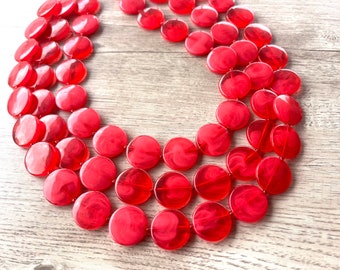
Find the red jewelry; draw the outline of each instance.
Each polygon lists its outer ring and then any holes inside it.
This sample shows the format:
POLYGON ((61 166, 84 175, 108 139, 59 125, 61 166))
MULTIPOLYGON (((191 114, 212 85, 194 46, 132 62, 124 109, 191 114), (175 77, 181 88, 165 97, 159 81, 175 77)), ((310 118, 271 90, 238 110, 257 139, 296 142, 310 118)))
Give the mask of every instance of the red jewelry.
POLYGON ((302 118, 302 110, 297 100, 292 96, 300 89, 301 80, 295 72, 285 68, 288 61, 288 53, 282 48, 272 43, 272 32, 265 26, 254 22, 254 13, 246 7, 235 5, 234 0, 218 0, 200 1, 201 5, 195 6, 195 0, 119 0, 119 7, 125 14, 136 15, 137 24, 143 29, 150 30, 160 29, 161 36, 169 42, 184 42, 184 47, 191 55, 206 56, 206 66, 212 72, 222 75, 217 88, 225 99, 216 109, 216 123, 208 123, 199 128, 194 140, 182 137, 171 138, 163 147, 155 138, 148 135, 140 135, 129 142, 127 134, 118 126, 102 125, 100 116, 94 109, 86 107, 87 91, 79 84, 86 79, 88 71, 83 61, 91 56, 94 50, 90 37, 99 27, 99 20, 96 15, 100 9, 99 0, 47 0, 38 10, 36 19, 25 30, 26 41, 19 46, 13 58, 18 62, 9 74, 8 83, 13 90, 7 104, 8 113, 16 119, 13 129, 13 140, 20 147, 28 148, 25 160, 26 171, 35 176, 46 177, 43 190, 44 197, 53 205, 62 206, 74 203, 72 212, 75 223, 83 229, 95 230, 109 223, 109 232, 112 239, 120 245, 136 245, 149 234, 157 246, 167 250, 179 249, 189 241, 193 232, 205 241, 216 242, 224 240, 229 234, 236 219, 245 222, 257 222, 266 215, 270 196, 283 193, 289 189, 293 177, 288 162, 299 154, 302 142, 293 126, 299 124, 302 118), (157 202, 166 209, 154 215, 151 222, 139 206, 149 200, 153 194, 157 202), (186 15, 199 29, 189 30, 188 21, 165 17, 160 5, 165 4, 176 14, 186 15), (198 164, 202 155, 213 156, 225 156, 225 168, 212 164, 198 164), (182 211, 191 201, 195 193, 205 200, 195 208, 190 220, 182 211), (244 129, 249 146, 236 146, 231 149, 233 135, 244 129), (170 169, 154 181, 148 172, 162 161, 170 169), (117 169, 114 158, 125 152, 130 167, 117 169), (90 151, 84 139, 92 138, 93 147, 97 155, 90 158, 90 151), (112 207, 111 202, 118 199, 126 204, 118 209, 112 207), (196 172, 191 180, 186 175, 186 171, 195 168, 196 172), (105 192, 114 187, 116 197, 108 197, 105 192), (66 112, 61 116, 58 111, 66 112), (62 118, 68 113, 67 119, 62 118))

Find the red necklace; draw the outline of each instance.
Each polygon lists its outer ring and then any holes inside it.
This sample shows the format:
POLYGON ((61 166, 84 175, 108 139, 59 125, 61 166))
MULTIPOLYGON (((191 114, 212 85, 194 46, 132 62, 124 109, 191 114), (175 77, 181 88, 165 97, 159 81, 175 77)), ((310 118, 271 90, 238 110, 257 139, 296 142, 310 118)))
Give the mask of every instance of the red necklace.
POLYGON ((128 142, 127 134, 118 126, 108 125, 102 126, 99 114, 87 106, 87 91, 79 84, 86 78, 87 70, 83 61, 93 53, 93 44, 89 38, 99 28, 99 21, 95 14, 99 13, 100 5, 97 0, 48 0, 37 10, 38 17, 25 30, 26 41, 15 52, 17 64, 10 73, 8 83, 13 90, 8 101, 8 113, 17 119, 13 129, 13 139, 16 144, 28 149, 25 158, 25 165, 28 172, 35 176, 46 177, 43 190, 44 195, 49 202, 58 206, 74 203, 72 212, 76 224, 87 230, 99 229, 109 221, 109 231, 113 240, 122 245, 133 245, 142 241, 149 232, 154 242, 162 248, 170 250, 182 248, 194 233, 206 241, 217 242, 226 238, 230 232, 235 219, 244 222, 257 222, 266 215, 269 196, 285 192, 291 184, 292 176, 287 160, 297 157, 301 147, 299 136, 292 126, 296 125, 302 120, 302 111, 297 101, 292 97, 300 88, 300 78, 294 71, 285 68, 289 57, 284 49, 270 43, 272 39, 271 31, 263 25, 253 22, 255 14, 246 7, 235 5, 233 0, 211 0, 207 2, 191 0, 150 0, 154 5, 147 8, 145 0, 119 0, 120 8, 124 13, 137 16, 138 25, 147 30, 160 29, 161 36, 170 42, 183 42, 188 54, 206 57, 206 65, 210 71, 222 75, 217 88, 226 100, 218 105, 216 112, 217 123, 209 123, 199 128, 195 141, 182 137, 171 138, 163 147, 151 136, 141 135, 128 142), (196 166, 200 155, 217 156, 225 155, 226 168, 210 164, 200 165, 190 181, 184 172, 196 166), (149 225, 148 219, 142 209, 137 206, 148 201, 152 194, 165 209, 156 214, 149 225), (166 19, 163 13, 155 4, 166 4, 176 14, 189 15, 193 24, 203 29, 192 31, 183 19, 166 19), (195 208, 190 221, 181 211, 190 201, 194 192, 206 200, 195 208), (237 146, 230 149, 231 139, 238 130, 244 130, 250 146, 237 146), (154 182, 148 172, 162 161, 170 168, 154 182), (124 152, 131 167, 118 173, 113 159, 124 152), (93 137, 92 144, 97 155, 90 158, 90 151, 84 139, 93 137), (111 201, 118 199, 127 204, 112 212, 111 201), (112 186, 118 198, 109 198, 104 192, 112 186), (67 120, 58 114, 59 111, 69 112, 67 120), (228 206, 223 200, 228 198, 228 206))

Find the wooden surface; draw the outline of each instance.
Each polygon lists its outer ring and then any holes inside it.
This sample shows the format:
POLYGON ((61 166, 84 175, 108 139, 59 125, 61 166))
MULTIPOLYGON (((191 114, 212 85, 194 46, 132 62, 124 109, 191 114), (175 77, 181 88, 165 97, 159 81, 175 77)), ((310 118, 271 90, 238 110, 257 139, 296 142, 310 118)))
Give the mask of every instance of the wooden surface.
MULTIPOLYGON (((93 232, 84 231, 76 226, 71 217, 70 207, 58 208, 46 202, 42 194, 42 180, 31 176, 24 169, 23 160, 25 152, 12 142, 11 131, 14 121, 6 112, 6 102, 11 91, 7 85, 7 77, 14 64, 13 56, 16 49, 24 40, 24 29, 36 16, 36 11, 42 1, 13 0, 2 3, 0 22, 0 81, 1 85, 0 128, 0 269, 33 269, 37 270, 70 269, 167 269, 339 269, 340 243, 340 93, 340 2, 336 0, 321 1, 317 0, 239 0, 238 4, 245 4, 255 12, 257 21, 267 25, 273 32, 276 44, 285 48, 291 57, 289 67, 302 77, 303 86, 298 98, 304 112, 304 121, 297 127, 303 143, 303 152, 291 165, 294 176, 293 184, 287 193, 270 198, 270 208, 266 217, 257 224, 236 223, 229 238, 218 244, 207 243, 195 237, 185 248, 174 252, 164 251, 154 245, 149 237, 137 246, 128 248, 117 245, 109 237, 107 228, 93 232)), ((146 32, 137 27, 134 17, 122 15, 118 7, 118 0, 104 0, 100 16, 103 30, 94 39, 96 53, 87 63, 89 70, 89 78, 84 85, 89 92, 91 106, 101 113, 104 124, 114 123, 125 129, 131 138, 139 134, 154 135, 162 143, 175 136, 184 136, 193 139, 196 131, 203 124, 214 121, 214 110, 222 99, 217 90, 218 76, 206 71, 204 59, 189 56, 185 51, 182 44, 170 44, 161 39, 158 32, 146 32)), ((150 219, 161 207, 152 202, 142 206, 150 219)), ((123 157, 115 160, 120 171, 128 166, 123 157)), ((189 216, 193 208, 200 200, 196 198, 183 212, 189 216)), ((111 191, 110 194, 114 207, 122 205, 111 191)), ((154 178, 165 169, 161 167, 151 172, 154 178)), ((244 135, 238 134, 236 144, 244 143, 244 135)), ((223 166, 223 158, 213 161, 223 166)))

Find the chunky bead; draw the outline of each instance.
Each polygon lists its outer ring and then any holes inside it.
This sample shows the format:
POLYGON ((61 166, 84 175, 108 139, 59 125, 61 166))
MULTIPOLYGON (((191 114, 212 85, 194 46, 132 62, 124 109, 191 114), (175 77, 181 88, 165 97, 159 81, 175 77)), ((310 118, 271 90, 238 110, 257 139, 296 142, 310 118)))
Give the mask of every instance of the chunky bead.
POLYGON ((71 35, 71 29, 69 24, 67 20, 63 18, 54 18, 49 21, 50 31, 47 36, 48 39, 59 42, 65 39, 71 35))
POLYGON ((177 14, 183 15, 186 14, 190 14, 194 8, 195 6, 195 0, 169 0, 168 3, 170 10, 177 14))
POLYGON ((277 70, 283 68, 287 65, 288 61, 288 55, 286 51, 282 48, 276 45, 270 44, 271 45, 266 45, 261 48, 258 55, 260 61, 264 62, 268 64, 272 67, 273 70, 277 70))
POLYGON ((271 130, 272 130, 274 123, 270 120, 254 120, 248 127, 246 133, 247 139, 250 145, 256 149, 264 153, 271 152, 273 149, 270 139, 271 130))
POLYGON ((23 86, 29 87, 30 86, 34 83, 37 75, 36 75, 35 71, 30 63, 25 61, 24 61, 17 63, 10 73, 9 77, 8 78, 8 85, 12 88, 17 88, 23 86), (33 78, 34 82, 31 82, 33 78))
POLYGON ((56 114, 52 114, 44 116, 39 120, 44 123, 46 128, 46 132, 44 137, 42 140, 46 142, 51 142, 49 143, 55 144, 66 137, 68 134, 67 126, 65 120, 60 116, 56 114))
POLYGON ((256 46, 253 42, 246 40, 238 40, 233 43, 230 46, 236 53, 238 57, 237 64, 238 66, 243 67, 256 60, 258 56, 258 50, 256 46))
POLYGON ((101 6, 99 1, 97 0, 77 0, 77 4, 76 13, 81 15, 88 14, 97 14, 100 10, 101 6))
POLYGON ((252 85, 252 89, 254 90, 258 90, 260 89, 269 87, 274 77, 272 67, 267 64, 263 62, 256 62, 249 64, 244 70, 250 78, 252 85))
POLYGON ((144 0, 120 0, 119 5, 120 9, 125 13, 129 15, 135 15, 146 7, 146 1, 144 0))
POLYGON ((219 82, 219 90, 221 94, 225 97, 229 99, 241 99, 247 96, 248 93, 251 89, 251 82, 249 77, 245 72, 238 70, 232 70, 227 73, 222 77, 221 78, 219 82))
POLYGON ((76 11, 77 9, 77 2, 80 2, 77 0, 60 0, 60 2, 62 6, 60 11, 58 15, 58 17, 66 17, 70 15, 76 11))
POLYGON ((211 71, 218 74, 224 74, 232 69, 236 65, 237 61, 237 55, 235 51, 231 48, 227 46, 221 46, 214 48, 209 54, 207 58, 207 66, 209 69, 211 71))
POLYGON ((269 28, 261 24, 255 23, 251 23, 253 24, 250 24, 244 29, 243 34, 244 38, 251 41, 259 48, 260 48, 270 43, 272 39, 272 34, 269 28))
POLYGON ((84 107, 87 101, 87 93, 85 89, 81 86, 79 85, 74 85, 70 84, 72 85, 67 85, 58 90, 55 97, 56 99, 56 104, 59 109, 62 110, 66 111, 71 112, 75 111, 84 107))
POLYGON ((210 5, 215 8, 218 12, 222 13, 227 11, 228 10, 235 4, 235 0, 208 0, 209 5, 210 5))
POLYGON ((300 88, 301 84, 301 80, 299 76, 294 71, 287 69, 279 69, 274 72, 274 75, 273 80, 271 85, 271 89, 278 95, 282 94, 291 95, 295 94, 300 88))
POLYGON ((301 143, 300 138, 298 134, 291 126, 285 125, 279 125, 273 128, 271 135, 271 140, 273 147, 273 148, 277 155, 278 155, 283 158, 290 159, 292 159, 296 157, 299 153, 301 149, 301 143))
POLYGON ((54 70, 51 66, 47 65, 42 65, 35 67, 35 69, 37 76, 35 83, 33 87, 35 89, 48 89, 54 86, 56 82, 56 76, 54 70))
POLYGON ((87 69, 85 65, 82 61, 75 59, 68 59, 59 64, 56 69, 56 76, 58 81, 64 84, 78 84, 80 83, 86 78, 87 74, 87 69))
POLYGON ((302 119, 302 110, 298 102, 292 97, 288 95, 280 95, 275 98, 275 99, 273 103, 273 107, 278 119, 284 123, 290 125, 297 125, 302 119))
POLYGON ((25 31, 25 37, 28 39, 39 39, 45 32, 49 25, 47 19, 43 17, 40 17, 36 19, 29 24, 25 31))
POLYGON ((248 124, 250 117, 250 113, 248 108, 247 105, 240 101, 236 100, 229 100, 222 102, 218 107, 216 111, 216 118, 219 123, 230 130, 238 130, 243 128, 248 124))
POLYGON ((31 39, 28 39, 21 44, 16 51, 14 56, 15 60, 19 62, 22 61, 26 61, 28 62, 33 61, 41 56, 41 48, 38 42, 34 39, 30 38, 31 39))
POLYGON ((67 121, 68 131, 69 129, 70 133, 77 137, 82 138, 86 138, 90 137, 95 134, 95 133, 100 127, 100 122, 101 120, 99 115, 94 109, 90 108, 83 108, 73 112, 69 117, 67 121))
POLYGON ((98 30, 99 26, 99 19, 95 15, 89 14, 84 14, 86 15, 81 15, 75 18, 72 22, 71 27, 75 33, 80 35, 89 36, 93 34, 98 30))
POLYGON ((218 13, 215 9, 210 6, 206 5, 201 5, 194 8, 191 13, 191 19, 194 24, 200 27, 210 27, 217 21, 218 17, 218 13))
POLYGON ((185 40, 189 34, 189 27, 187 23, 182 20, 178 19, 170 19, 165 22, 161 27, 161 34, 163 38, 171 42, 179 42, 185 40))
POLYGON ((62 6, 60 2, 61 1, 51 0, 47 0, 40 6, 37 12, 37 15, 40 17, 44 17, 48 18, 53 16, 57 16, 60 13, 62 6))
POLYGON ((61 59, 63 54, 59 44, 54 41, 48 41, 40 44, 42 51, 40 59, 37 60, 37 62, 41 64, 52 65, 56 63, 61 59))
POLYGON ((255 114, 259 117, 265 119, 276 119, 277 117, 276 113, 275 113, 273 105, 274 101, 277 96, 275 93, 269 90, 263 89, 264 90, 259 90, 254 93, 251 98, 250 103, 252 109, 255 114))
POLYGON ((248 8, 244 6, 241 6, 237 5, 232 7, 227 11, 226 16, 226 20, 230 21, 231 22, 239 28, 244 28, 248 25, 253 22, 254 18, 254 13, 248 8))
POLYGON ((164 22, 164 15, 162 11, 160 9, 150 7, 152 8, 147 8, 139 12, 137 19, 137 24, 138 22, 139 26, 147 30, 154 30, 160 28, 161 26, 164 22))
POLYGON ((28 88, 24 87, 19 87, 12 92, 8 100, 7 105, 7 110, 10 115, 16 118, 23 115, 27 114, 32 113, 36 106, 37 101, 36 100, 35 96, 33 96, 31 92, 28 88))
POLYGON ((237 40, 239 33, 238 29, 236 26, 229 22, 223 21, 221 21, 216 23, 211 27, 210 31, 213 38, 215 42, 216 43, 220 45, 228 45, 232 44, 235 40, 237 40))
POLYGON ((64 53, 67 57, 82 60, 87 58, 91 56, 93 51, 93 45, 91 41, 88 37, 84 36, 74 36, 65 41, 63 48, 64 53))
POLYGON ((210 33, 203 31, 198 30, 189 34, 185 41, 185 47, 188 52, 193 55, 198 56, 202 56, 206 55, 213 49, 214 43, 213 37, 212 37, 210 33))
POLYGON ((46 115, 53 113, 56 107, 55 102, 55 98, 53 92, 50 91, 45 89, 40 89, 42 90, 37 90, 32 93, 36 97, 37 103, 36 107, 32 114, 40 118, 46 115))

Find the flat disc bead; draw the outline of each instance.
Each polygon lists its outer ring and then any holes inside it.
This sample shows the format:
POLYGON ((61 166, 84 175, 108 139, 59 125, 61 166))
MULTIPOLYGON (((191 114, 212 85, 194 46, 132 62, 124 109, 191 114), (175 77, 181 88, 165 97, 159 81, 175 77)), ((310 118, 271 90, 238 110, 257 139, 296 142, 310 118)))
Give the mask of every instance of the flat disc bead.
POLYGON ((237 5, 232 7, 227 11, 226 16, 226 20, 231 22, 237 27, 241 29, 246 27, 248 25, 253 22, 254 18, 254 13, 248 8, 244 6, 241 6, 237 5))
POLYGON ((64 53, 67 57, 76 59, 81 60, 85 59, 91 56, 93 51, 93 45, 91 41, 88 37, 84 36, 73 36, 65 41, 63 48, 64 53))
POLYGON ((54 86, 56 82, 56 76, 54 70, 51 66, 47 65, 42 65, 35 67, 36 75, 37 73, 37 78, 33 87, 35 89, 48 89, 54 86))
POLYGON ((77 198, 74 204, 72 209, 72 213, 75 223, 80 227, 87 230, 96 230, 100 228, 106 224, 109 219, 111 215, 111 209, 112 209, 110 201, 107 196, 103 193, 98 191, 88 191, 77 198))
POLYGON ((211 27, 218 19, 218 12, 212 7, 208 5, 201 5, 194 8, 191 13, 191 19, 193 23, 200 27, 211 27))
POLYGON ((94 135, 96 131, 100 128, 100 122, 101 120, 99 115, 94 109, 90 108, 83 108, 72 112, 67 121, 68 131, 69 129, 70 133, 77 137, 82 138, 88 138, 94 135))
POLYGON ((193 55, 198 56, 202 56, 206 55, 213 49, 214 43, 213 37, 212 37, 210 33, 203 31, 198 30, 189 34, 185 41, 185 47, 187 51, 188 52, 193 55))
POLYGON ((272 34, 269 28, 261 24, 255 23, 254 23, 247 25, 243 32, 243 34, 244 38, 251 41, 259 48, 263 47, 265 45, 269 44, 272 40, 272 34))
POLYGON ((216 118, 219 123, 230 130, 238 130, 244 128, 248 123, 250 119, 250 113, 248 108, 247 105, 242 102, 238 100, 228 100, 219 104, 219 105, 216 111, 216 118))
POLYGON ((301 84, 301 80, 297 73, 291 70, 287 69, 281 69, 274 72, 274 77, 271 85, 271 89, 278 95, 283 94, 292 95, 296 93, 300 88, 301 84))
POLYGON ((241 67, 247 66, 250 63, 256 60, 258 56, 258 50, 256 46, 253 42, 246 40, 238 40, 233 43, 230 46, 236 53, 238 57, 237 65, 241 67))
POLYGON ((156 4, 164 4, 168 2, 168 0, 150 0, 150 2, 152 2, 156 4))
POLYGON ((99 19, 95 15, 89 14, 85 14, 77 17, 72 21, 71 26, 72 30, 77 34, 87 36, 89 36, 93 34, 98 30, 99 26, 99 19))
POLYGON ((28 88, 31 84, 30 85, 31 80, 35 77, 36 79, 36 74, 34 74, 35 71, 30 63, 25 61, 24 61, 17 63, 11 71, 8 78, 8 84, 12 89, 17 88, 23 86, 27 86, 28 88))
POLYGON ((233 216, 237 219, 241 221, 251 223, 256 222, 262 219, 266 214, 268 207, 268 201, 266 196, 262 190, 256 186, 252 185, 242 185, 235 188, 232 192, 229 198, 229 205, 231 209, 233 216))
POLYGON ((189 202, 191 198, 192 194, 192 187, 187 177, 180 173, 176 172, 166 172, 160 176, 156 182, 154 189, 155 198, 161 205, 169 209, 180 209, 186 206, 189 202))
POLYGON ((152 221, 151 228, 151 235, 153 240, 156 245, 163 249, 168 250, 176 250, 181 248, 187 244, 190 238, 191 233, 191 229, 189 221, 187 217, 181 212, 177 210, 164 210, 156 214, 152 221))
POLYGON ((286 51, 281 47, 280 47, 276 45, 269 44, 271 45, 266 45, 262 47, 259 51, 259 55, 258 56, 260 61, 264 62, 270 65, 274 71, 283 68, 287 65, 288 61, 288 55, 286 51))
POLYGON ((87 74, 87 69, 85 65, 82 61, 75 59, 67 59, 69 60, 65 60, 58 65, 56 69, 56 76, 58 81, 64 84, 78 84, 80 83, 86 78, 87 74))
POLYGON ((129 15, 134 15, 138 14, 141 10, 145 9, 146 5, 146 1, 144 0, 120 0, 119 5, 120 9, 125 13, 129 15))
POLYGON ((297 125, 302 119, 302 110, 298 102, 292 97, 288 95, 280 95, 275 98, 275 99, 273 103, 273 107, 278 119, 284 123, 290 125, 297 125))
POLYGON ((161 27, 161 34, 163 38, 171 42, 179 42, 185 40, 189 34, 189 27, 187 23, 182 20, 178 19, 168 19, 161 27))
POLYGON ((60 13, 62 6, 60 2, 55 0, 47 0, 40 6, 37 12, 37 15, 40 17, 44 17, 48 18, 52 16, 56 16, 60 13))
POLYGON ((197 193, 203 198, 207 200, 214 201, 218 201, 222 200, 227 197, 230 192, 231 188, 231 179, 228 173, 222 168, 216 165, 202 165, 196 172, 194 176, 193 183, 194 181, 194 187, 197 193))
POLYGON ((59 206, 63 206, 68 205, 74 202, 80 195, 82 191, 82 188, 80 180, 78 176, 74 171, 67 169, 57 169, 47 176, 44 182, 43 191, 44 196, 46 200, 55 205, 59 206))
POLYGON ((279 156, 286 159, 292 159, 296 157, 299 153, 301 149, 301 143, 300 138, 298 134, 291 126, 285 125, 279 125, 275 127, 274 127, 271 134, 271 140, 275 153, 279 156))
POLYGON ((77 4, 76 13, 79 14, 83 15, 86 14, 97 14, 100 10, 101 6, 99 1, 97 0, 76 0, 77 4))
POLYGON ((196 207, 193 213, 192 217, 193 223, 193 227, 196 234, 201 238, 207 241, 212 242, 219 242, 223 240, 230 234, 232 227, 232 218, 230 213, 225 207, 218 203, 214 202, 204 202, 196 207))
POLYGON ((151 176, 145 171, 141 169, 135 168, 129 168, 121 173, 117 178, 115 185, 115 191, 119 199, 123 202, 129 204, 135 205, 139 205, 145 203, 150 197, 152 193, 153 186, 153 182, 151 176))
POLYGON ((61 110, 71 112, 75 111, 84 107, 87 101, 88 96, 86 91, 83 87, 79 85, 75 85, 71 84, 72 85, 67 85, 58 90, 55 97, 56 99, 56 106, 61 110))
POLYGON ((232 70, 227 73, 222 77, 221 78, 218 85, 220 93, 225 97, 229 99, 241 99, 247 96, 249 92, 251 89, 251 82, 249 77, 245 72, 238 70, 232 70))
POLYGON ((19 87, 12 92, 8 100, 7 105, 7 110, 10 115, 16 118, 22 115, 28 114, 31 113, 36 105, 36 101, 34 97, 29 89, 25 87, 19 87))
POLYGON ((140 11, 137 17, 137 22, 139 26, 147 30, 154 30, 160 28, 161 26, 164 22, 164 16, 163 12, 159 9, 150 7, 140 11))
POLYGON ((46 132, 44 137, 42 140, 46 142, 51 142, 49 143, 55 144, 57 143, 68 135, 68 132, 66 123, 64 119, 60 116, 56 114, 50 114, 52 115, 47 115, 41 118, 40 121, 44 123, 46 127, 46 132))
POLYGON ((291 183, 292 179, 292 174, 290 169, 286 162, 281 159, 277 157, 267 157, 261 161, 257 168, 256 174, 258 183, 261 188, 267 193, 273 195, 284 193, 289 187, 291 183))
POLYGON ((218 74, 224 74, 231 70, 233 68, 234 68, 237 62, 237 55, 235 51, 231 48, 227 46, 218 46, 211 50, 207 58, 207 66, 209 69, 211 71, 218 74))
POLYGON ((62 18, 58 17, 60 18, 54 18, 49 21, 49 25, 51 30, 48 34, 47 37, 49 40, 58 41, 58 42, 63 40, 70 36, 72 33, 71 34, 71 29, 69 23, 66 19, 62 18))
POLYGON ((210 5, 214 8, 219 12, 221 13, 225 12, 235 4, 235 0, 208 0, 209 5, 210 5))
POLYGON ((46 89, 40 89, 42 90, 37 90, 32 93, 36 97, 37 103, 36 107, 32 114, 40 118, 46 115, 50 114, 54 112, 56 108, 55 98, 54 93, 46 89))
POLYGON ((77 0, 61 0, 60 2, 62 6, 60 11, 58 15, 58 17, 66 17, 70 15, 76 11, 77 7, 77 0))
POLYGON ((220 45, 229 45, 233 43, 238 38, 239 32, 237 27, 231 23, 229 22, 221 21, 216 23, 211 27, 210 31, 212 36, 213 36, 214 42, 220 45))
POLYGON ((188 14, 190 14, 195 7, 195 0, 169 0, 168 3, 170 10, 177 14, 183 15, 188 14))
POLYGON ((16 51, 14 56, 15 60, 19 62, 22 61, 27 61, 29 62, 36 59, 40 57, 41 52, 41 48, 38 42, 34 39, 30 38, 31 39, 28 39, 21 44, 16 51))
POLYGON ((264 153, 271 152, 273 149, 270 139, 270 137, 271 131, 274 125, 273 121, 269 120, 254 120, 248 127, 246 133, 247 139, 250 145, 256 149, 264 153))
POLYGON ((142 241, 145 237, 147 233, 148 225, 148 221, 146 216, 142 209, 134 206, 123 206, 115 211, 111 217, 109 223, 109 233, 112 239, 117 243, 124 246, 130 246, 135 245, 142 241))
POLYGON ((41 56, 40 59, 36 61, 40 64, 52 65, 56 63, 62 58, 63 54, 63 53, 58 43, 54 41, 47 41, 40 44, 42 50, 41 56))
POLYGON ((25 37, 28 39, 32 38, 33 39, 39 39, 45 32, 45 31, 48 27, 48 21, 47 19, 43 17, 39 17, 31 22, 25 30, 25 37))
POLYGON ((275 99, 277 96, 275 93, 269 90, 263 89, 264 90, 259 90, 254 93, 251 98, 250 103, 252 109, 255 114, 259 117, 265 119, 277 119, 277 116, 274 110, 273 104, 275 99))
POLYGON ((252 89, 254 90, 258 90, 264 88, 268 88, 273 80, 274 77, 272 67, 267 64, 263 62, 253 62, 246 67, 244 71, 247 73, 250 78, 252 85, 252 89))

